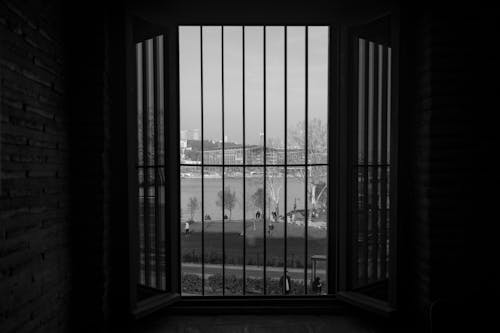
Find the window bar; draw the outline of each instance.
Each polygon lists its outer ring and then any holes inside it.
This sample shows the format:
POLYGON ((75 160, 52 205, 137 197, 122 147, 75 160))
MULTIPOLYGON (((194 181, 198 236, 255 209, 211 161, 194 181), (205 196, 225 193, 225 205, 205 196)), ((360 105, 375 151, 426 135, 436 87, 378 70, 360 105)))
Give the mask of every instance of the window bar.
POLYGON ((225 231, 225 169, 224 163, 225 161, 225 136, 224 107, 224 26, 221 26, 221 96, 222 130, 222 295, 225 296, 225 231))
POLYGON ((284 171, 284 231, 284 273, 284 281, 282 290, 283 294, 286 294, 286 286, 287 256, 287 226, 288 222, 287 215, 287 173, 288 169, 286 166, 288 161, 287 158, 287 69, 288 71, 287 62, 287 32, 288 28, 286 25, 284 28, 284 162, 285 166, 284 171))
MULTIPOLYGON (((364 96, 365 101, 364 106, 364 121, 364 161, 367 165, 369 157, 369 138, 368 134, 369 128, 369 108, 370 96, 369 92, 370 84, 370 43, 368 40, 364 40, 365 48, 364 61, 365 59, 364 96)), ((362 256, 364 261, 360 278, 362 284, 365 284, 368 278, 368 230, 369 212, 368 203, 369 181, 369 176, 368 169, 365 165, 364 170, 364 186, 363 191, 364 211, 361 231, 363 235, 363 252, 362 256)))
POLYGON ((308 215, 308 199, 309 201, 308 192, 308 161, 308 104, 308 98, 309 94, 308 85, 309 74, 308 61, 309 50, 308 45, 308 38, 309 26, 306 26, 305 29, 305 125, 305 129, 304 133, 305 137, 305 162, 305 185, 304 189, 305 193, 305 200, 304 206, 305 210, 304 223, 305 246, 304 257, 304 284, 305 294, 309 293, 308 292, 308 215))
MULTIPOLYGON (((388 67, 388 58, 387 47, 383 46, 382 49, 382 68, 381 72, 382 78, 382 86, 381 117, 381 162, 387 165, 387 150, 386 148, 388 143, 387 138, 387 114, 388 110, 387 105, 388 99, 387 101, 388 79, 387 75, 388 67)), ((381 279, 385 279, 387 269, 386 261, 387 253, 386 249, 387 237, 386 223, 387 219, 387 175, 388 167, 383 165, 381 176, 381 243, 381 249, 380 275, 381 279)))
MULTIPOLYGON (((372 222, 371 227, 372 245, 372 258, 371 273, 372 281, 377 281, 378 261, 378 243, 379 239, 378 235, 379 211, 378 202, 379 174, 379 167, 372 168, 372 222)), ((372 119, 373 136, 372 151, 372 162, 375 166, 379 163, 378 152, 378 145, 379 105, 379 48, 379 44, 373 44, 373 96, 373 106, 372 110, 373 114, 372 119)))
POLYGON ((158 73, 159 71, 158 60, 158 37, 154 37, 153 42, 153 92, 154 96, 153 100, 154 126, 154 162, 155 166, 154 171, 155 199, 155 205, 154 209, 155 213, 155 268, 156 288, 161 288, 160 253, 160 229, 159 208, 160 204, 159 199, 159 180, 158 173, 159 175, 158 162, 158 146, 159 126, 158 122, 159 114, 159 97, 158 90, 159 86, 158 81, 159 77, 158 73))
POLYGON ((201 112, 201 202, 202 200, 201 209, 202 230, 201 237, 201 246, 202 282, 202 295, 205 296, 205 256, 204 249, 205 251, 204 242, 205 220, 204 207, 205 203, 204 198, 204 105, 203 82, 203 28, 204 27, 200 26, 200 80, 201 96, 200 94, 201 112))
POLYGON ((354 73, 354 83, 352 87, 354 94, 353 104, 356 108, 353 113, 354 119, 352 124, 353 136, 353 159, 355 164, 352 169, 353 174, 351 183, 352 189, 351 195, 352 219, 350 224, 351 232, 351 242, 352 256, 349 263, 351 265, 350 269, 351 275, 351 287, 357 286, 359 275, 359 252, 358 241, 359 237, 360 201, 359 175, 362 165, 360 164, 361 150, 359 145, 360 133, 361 105, 360 100, 361 96, 363 72, 361 67, 364 59, 363 46, 364 45, 361 39, 357 38, 354 43, 354 52, 357 56, 357 62, 353 65, 354 73))
MULTIPOLYGON (((142 78, 143 64, 142 54, 143 42, 136 43, 136 54, 137 98, 137 140, 138 144, 137 149, 137 157, 138 167, 137 165, 138 197, 137 202, 138 206, 138 210, 137 214, 138 222, 139 239, 138 246, 139 266, 138 272, 138 282, 141 283, 145 280, 143 272, 141 254, 144 250, 144 239, 141 239, 141 228, 143 232, 143 223, 140 225, 141 214, 144 222, 144 204, 141 210, 141 193, 140 191, 141 181, 144 188, 144 164, 143 157, 144 159, 143 132, 143 121, 139 119, 144 119, 142 106, 143 104, 143 82, 142 78), (141 176, 141 170, 142 172, 142 179, 141 176)), ((144 202, 145 193, 143 187, 142 198, 142 202, 144 202)))
MULTIPOLYGON (((149 124, 148 120, 149 112, 148 106, 149 94, 149 84, 148 80, 149 64, 149 41, 145 41, 143 44, 143 154, 144 164, 149 164, 148 155, 149 145, 148 134, 149 124)), ((150 286, 151 283, 150 278, 150 235, 149 220, 150 216, 149 203, 149 172, 144 171, 144 180, 143 184, 144 190, 143 189, 144 197, 143 204, 144 216, 143 220, 144 226, 144 259, 145 281, 145 286, 150 286)))
POLYGON ((264 161, 263 175, 264 179, 263 184, 264 199, 263 208, 263 251, 264 249, 263 258, 263 288, 264 296, 267 292, 266 269, 267 252, 266 254, 267 248, 266 229, 267 225, 266 218, 266 197, 267 193, 266 190, 267 174, 266 162, 267 164, 266 139, 266 99, 266 34, 267 26, 264 26, 263 29, 263 114, 263 130, 264 134, 263 141, 263 163, 264 161))
POLYGON ((242 292, 244 296, 246 293, 246 162, 246 144, 245 103, 245 26, 242 26, 242 111, 243 137, 242 141, 243 145, 242 153, 243 161, 243 222, 243 273, 243 290, 242 292))

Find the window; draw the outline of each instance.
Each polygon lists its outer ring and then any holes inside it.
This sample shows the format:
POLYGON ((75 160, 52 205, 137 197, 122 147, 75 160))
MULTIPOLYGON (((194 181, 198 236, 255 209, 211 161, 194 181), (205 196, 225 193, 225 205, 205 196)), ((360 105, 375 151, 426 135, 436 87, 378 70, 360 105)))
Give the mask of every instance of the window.
POLYGON ((324 26, 180 26, 179 30, 181 197, 181 222, 183 226, 181 241, 182 295, 287 295, 326 294, 328 289, 327 265, 328 199, 328 72, 329 27, 324 26))
POLYGON ((332 296, 362 306, 389 313, 394 305, 396 208, 396 109, 394 64, 395 54, 388 16, 370 23, 347 28, 337 25, 173 25, 166 29, 135 21, 134 48, 134 102, 132 125, 135 145, 131 159, 131 219, 131 306, 137 311, 181 300, 225 299, 229 296, 298 299, 332 296))

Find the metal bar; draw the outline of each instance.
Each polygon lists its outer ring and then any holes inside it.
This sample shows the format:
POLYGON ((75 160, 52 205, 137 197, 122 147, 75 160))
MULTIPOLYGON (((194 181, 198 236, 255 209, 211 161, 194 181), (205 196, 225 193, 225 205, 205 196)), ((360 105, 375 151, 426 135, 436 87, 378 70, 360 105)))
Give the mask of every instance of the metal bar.
MULTIPOLYGON (((243 287, 242 295, 246 295, 246 162, 246 149, 243 149, 243 287)), ((246 27, 242 26, 242 110, 243 136, 242 141, 243 143, 243 147, 246 147, 246 135, 245 102, 245 28, 246 27)))
MULTIPOLYGON (((148 81, 149 77, 148 73, 149 69, 149 62, 148 41, 143 42, 143 153, 144 163, 149 164, 148 158, 149 142, 148 137, 149 123, 148 119, 149 111, 148 105, 149 95, 149 83, 148 81)), ((144 226, 144 258, 145 280, 145 285, 149 287, 151 282, 150 275, 150 234, 149 221, 150 217, 149 204, 149 172, 144 172, 144 197, 143 204, 144 216, 143 220, 144 226)))
MULTIPOLYGON (((372 180, 371 184, 372 196, 372 222, 371 226, 372 246, 372 250, 371 257, 372 261, 371 272, 372 281, 377 281, 378 261, 378 243, 379 239, 378 235, 379 211, 378 206, 379 168, 372 168, 372 180)), ((373 164, 377 164, 379 162, 378 155, 378 137, 379 115, 379 101, 378 97, 379 93, 379 44, 374 44, 373 69, 373 108, 372 125, 373 129, 372 158, 373 164)))
POLYGON ((305 183, 304 189, 305 193, 304 198, 305 218, 304 229, 305 244, 304 253, 304 293, 307 294, 308 292, 308 221, 309 223, 308 216, 308 172, 309 172, 308 167, 308 101, 309 92, 308 89, 309 70, 308 63, 309 50, 308 39, 309 26, 305 26, 305 126, 305 136, 304 140, 305 150, 304 154, 305 162, 305 183))
MULTIPOLYGON (((364 40, 365 47, 364 62, 365 60, 364 81, 364 121, 364 160, 368 162, 369 156, 369 138, 368 134, 369 130, 369 104, 370 100, 369 95, 370 79, 370 43, 368 40, 364 40)), ((360 228, 363 235, 363 242, 364 242, 362 251, 363 263, 362 271, 360 275, 360 279, 362 284, 366 283, 368 279, 368 251, 367 240, 369 217, 368 201, 369 183, 369 177, 368 168, 364 168, 364 179, 363 196, 364 206, 363 221, 360 228)))
POLYGON ((266 76, 266 31, 267 29, 265 25, 263 28, 263 118, 263 128, 264 132, 263 143, 263 152, 264 170, 263 174, 264 178, 263 185, 264 198, 263 209, 263 251, 264 249, 263 258, 263 280, 264 296, 267 292, 266 271, 267 248, 266 227, 267 227, 266 223, 266 180, 267 182, 266 175, 267 170, 266 166, 267 162, 266 141, 266 76))
POLYGON ((159 70, 158 61, 158 37, 153 38, 153 92, 154 96, 153 100, 154 134, 154 161, 155 165, 154 172, 155 200, 155 205, 154 209, 155 213, 155 252, 156 288, 161 288, 160 253, 159 247, 160 243, 160 229, 159 208, 160 204, 159 199, 159 195, 158 172, 159 174, 158 165, 158 155, 159 151, 158 146, 159 126, 158 122, 159 118, 159 101, 158 86, 159 88, 158 79, 159 79, 158 74, 159 70))
MULTIPOLYGON (((271 164, 267 166, 278 167, 304 167, 305 163, 303 164, 271 164)), ((261 168, 265 166, 264 164, 248 164, 245 166, 249 167, 254 168, 261 168)), ((308 166, 328 166, 328 164, 326 163, 309 163, 308 166)), ((198 167, 201 165, 199 164, 190 164, 182 163, 179 165, 189 167, 198 167)), ((209 167, 221 167, 224 165, 220 164, 204 164, 204 166, 209 167)), ((228 167, 240 167, 243 165, 241 164, 226 164, 223 166, 228 167)), ((137 166, 140 167, 148 168, 148 166, 137 166)), ((373 165, 368 165, 368 167, 371 167, 375 165, 373 165)), ((363 165, 356 165, 359 166, 365 166, 363 165)), ((377 167, 379 166, 374 166, 377 167)))
POLYGON ((387 164, 387 146, 388 142, 387 137, 387 124, 388 100, 387 96, 388 84, 388 56, 387 47, 383 45, 382 50, 382 89, 381 122, 381 162, 384 163, 381 170, 382 174, 381 175, 381 249, 380 275, 383 280, 386 276, 387 268, 387 260, 386 262, 387 254, 386 248, 387 240, 387 193, 387 173, 389 164, 387 164))
POLYGON ((202 272, 202 295, 206 294, 205 293, 205 251, 204 242, 205 220, 204 207, 205 203, 204 198, 204 112, 203 73, 203 27, 199 25, 200 29, 200 83, 201 93, 200 97, 201 105, 201 166, 201 198, 202 203, 201 207, 202 217, 201 216, 202 222, 201 248, 202 272))
POLYGON ((225 136, 224 107, 224 26, 221 26, 221 100, 222 122, 222 185, 222 295, 225 296, 225 218, 224 220, 225 212, 225 169, 224 165, 225 159, 225 136))
MULTIPOLYGON (((348 283, 350 283, 349 289, 356 287, 358 282, 359 274, 359 248, 358 248, 360 209, 359 204, 360 199, 359 178, 359 169, 353 166, 352 171, 351 192, 350 190, 351 200, 351 208, 352 214, 349 227, 351 239, 351 255, 348 263, 350 267, 349 271, 351 275, 348 283)), ((351 88, 353 92, 353 121, 350 128, 353 134, 352 157, 355 163, 359 163, 360 157, 360 149, 359 145, 361 108, 360 101, 362 85, 362 78, 363 50, 360 38, 353 39, 353 52, 357 57, 356 62, 353 66, 353 84, 351 88)))
MULTIPOLYGON (((287 29, 289 28, 285 26, 284 29, 284 164, 286 165, 288 161, 287 158, 287 73, 288 69, 287 64, 287 29)), ((287 259, 287 226, 288 222, 287 209, 287 172, 288 170, 285 166, 284 171, 284 210, 285 214, 284 225, 284 274, 283 293, 286 294, 286 283, 287 259)))

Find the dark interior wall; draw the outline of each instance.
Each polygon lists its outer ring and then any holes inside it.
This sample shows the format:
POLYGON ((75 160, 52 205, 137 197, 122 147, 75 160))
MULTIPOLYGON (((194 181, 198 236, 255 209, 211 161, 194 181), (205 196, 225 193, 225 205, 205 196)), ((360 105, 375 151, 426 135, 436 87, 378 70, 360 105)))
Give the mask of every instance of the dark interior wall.
POLYGON ((0 332, 22 332, 33 331, 62 332, 68 328, 68 308, 71 290, 70 220, 69 215, 69 146, 67 94, 65 65, 67 59, 64 51, 60 26, 62 17, 60 5, 55 1, 0 1, 0 91, 1 95, 0 150, 1 157, 0 230, 0 332))
POLYGON ((495 127, 495 96, 498 92, 498 65, 490 47, 498 27, 498 17, 486 8, 456 8, 415 8, 409 16, 413 38, 410 58, 415 63, 410 75, 414 81, 410 86, 415 92, 409 95, 415 108, 400 111, 409 113, 408 155, 409 213, 406 220, 399 223, 409 223, 406 251, 407 282, 410 292, 406 294, 411 311, 423 330, 432 327, 437 331, 448 331, 454 327, 463 329, 467 324, 477 328, 493 317, 487 302, 498 296, 498 270, 491 254, 496 253, 496 235, 492 233, 498 196, 495 191, 498 185, 497 166, 492 162, 498 150, 498 131, 495 127))
MULTIPOLYGON (((71 331, 102 331, 113 314, 122 319, 127 310, 127 239, 123 229, 126 224, 124 166, 126 147, 124 91, 124 24, 120 7, 65 4, 55 1, 0 1, 1 157, 0 236, 0 331, 66 331, 71 323, 71 331)), ((402 305, 423 328, 429 328, 432 309, 435 323, 444 318, 461 325, 456 311, 480 312, 489 309, 485 301, 498 290, 494 225, 498 195, 492 191, 498 183, 495 159, 498 149, 498 132, 494 116, 498 84, 490 79, 499 76, 493 50, 497 20, 492 11, 426 8, 415 6, 405 17, 407 56, 402 69, 408 79, 404 82, 402 112, 406 113, 404 164, 406 214, 401 257, 405 269, 399 282, 405 289, 402 305)), ((164 1, 165 14, 173 8, 187 14, 193 3, 164 1)), ((190 18, 195 21, 218 8, 204 2, 190 18)), ((234 17, 257 17, 262 10, 253 4, 234 17)), ((333 13, 354 13, 356 8, 343 11, 333 3, 320 15, 322 19, 333 13)), ((305 2, 295 5, 310 8, 305 2)))

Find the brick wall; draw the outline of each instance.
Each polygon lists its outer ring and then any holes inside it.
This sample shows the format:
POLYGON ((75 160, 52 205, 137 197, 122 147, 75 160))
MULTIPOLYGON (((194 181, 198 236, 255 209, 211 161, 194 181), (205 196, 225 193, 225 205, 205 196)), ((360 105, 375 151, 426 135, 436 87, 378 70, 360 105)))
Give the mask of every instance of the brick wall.
POLYGON ((0 1, 0 55, 1 105, 0 142, 1 164, 0 227, 0 332, 21 332, 34 331, 55 332, 64 331, 68 324, 68 308, 71 285, 71 275, 69 255, 69 160, 68 111, 65 105, 65 58, 58 26, 61 17, 59 9, 53 2, 20 2, 0 1))
POLYGON ((497 150, 498 132, 494 125, 495 93, 498 82, 492 84, 490 78, 498 77, 498 69, 490 49, 495 21, 486 9, 460 8, 435 9, 419 12, 415 16, 415 101, 411 166, 412 184, 412 198, 410 230, 411 244, 408 256, 411 261, 412 301, 422 329, 451 329, 451 325, 463 328, 467 323, 477 327, 485 322, 484 318, 478 321, 471 321, 473 314, 489 312, 484 300, 495 294, 495 269, 490 257, 495 251, 495 237, 492 232, 495 201, 494 186, 498 185, 498 172, 493 162, 493 151, 497 150))

